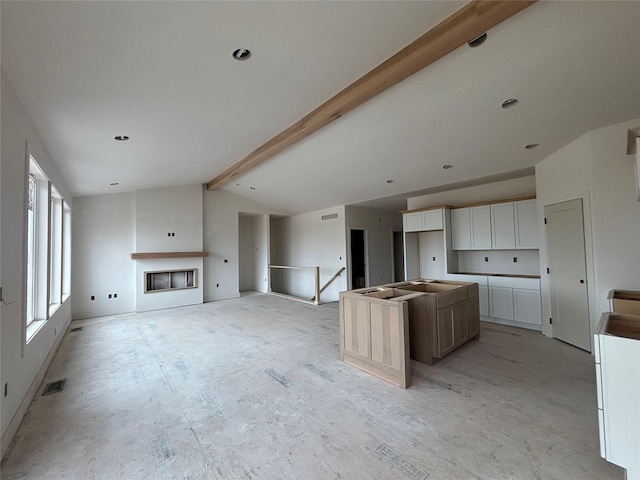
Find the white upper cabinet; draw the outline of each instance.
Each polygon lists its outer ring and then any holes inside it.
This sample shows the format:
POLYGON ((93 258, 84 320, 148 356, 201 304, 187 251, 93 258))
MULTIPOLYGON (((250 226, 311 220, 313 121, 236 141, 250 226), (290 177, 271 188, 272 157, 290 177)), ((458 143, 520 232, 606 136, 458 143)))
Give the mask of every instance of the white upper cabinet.
POLYGON ((470 213, 470 209, 468 208, 451 209, 452 248, 454 250, 471 250, 471 236, 470 213))
POLYGON ((403 214, 404 231, 406 232, 442 230, 444 225, 443 216, 443 208, 408 213, 403 214))
POLYGON ((427 231, 434 230, 442 230, 444 226, 443 215, 443 209, 436 209, 422 212, 423 216, 423 230, 427 231))
POLYGON ((470 207, 471 237, 471 250, 490 250, 492 247, 491 222, 491 210, 489 205, 470 207))
POLYGON ((535 198, 516 202, 505 202, 472 207, 457 208, 451 209, 452 250, 497 250, 538 249, 537 206, 535 198))
POLYGON ((419 231, 423 230, 423 212, 414 212, 412 213, 406 213, 403 215, 404 225, 404 231, 407 232, 419 231))
POLYGON ((537 204, 535 199, 514 202, 514 210, 516 227, 515 231, 516 235, 516 249, 539 249, 538 239, 537 216, 537 204))
POLYGON ((514 206, 513 202, 491 204, 492 249, 516 249, 514 210, 514 206))

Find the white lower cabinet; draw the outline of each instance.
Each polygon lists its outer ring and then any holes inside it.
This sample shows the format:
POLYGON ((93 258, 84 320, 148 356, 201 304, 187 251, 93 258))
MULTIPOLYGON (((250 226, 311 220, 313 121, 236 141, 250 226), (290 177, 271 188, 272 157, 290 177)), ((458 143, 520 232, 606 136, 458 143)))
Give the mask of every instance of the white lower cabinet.
POLYGON ((503 276, 489 276, 488 280, 489 292, 489 317, 510 322, 517 322, 512 324, 519 326, 531 325, 531 328, 537 329, 541 328, 542 320, 540 289, 540 280, 536 278, 530 278, 503 276))
POLYGON ((539 330, 542 324, 541 300, 540 291, 540 279, 532 278, 505 276, 493 276, 462 274, 447 274, 445 279, 457 281, 478 283, 480 316, 489 321, 539 330))
POLYGON ((514 308, 512 288, 504 287, 489 287, 489 303, 490 317, 507 320, 514 320, 514 308))
POLYGON ((515 288, 513 290, 514 320, 518 322, 529 323, 541 325, 542 312, 541 311, 541 305, 540 290, 519 289, 515 288))
POLYGON ((484 317, 488 317, 490 312, 489 311, 489 288, 486 286, 479 286, 479 302, 480 316, 484 317))
POLYGON ((625 479, 630 480, 640 480, 640 392, 640 316, 609 313, 604 313, 594 337, 594 347, 598 401, 598 412, 601 456, 610 462, 626 469, 625 479))

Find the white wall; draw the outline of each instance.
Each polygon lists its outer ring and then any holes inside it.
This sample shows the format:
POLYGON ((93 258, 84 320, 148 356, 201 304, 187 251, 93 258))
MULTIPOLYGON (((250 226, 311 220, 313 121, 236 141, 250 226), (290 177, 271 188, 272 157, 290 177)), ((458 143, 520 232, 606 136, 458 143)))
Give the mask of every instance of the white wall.
POLYGON ((403 231, 402 214, 366 208, 347 206, 345 210, 346 219, 347 251, 350 255, 350 229, 357 229, 366 230, 367 248, 367 255, 366 262, 368 266, 369 280, 369 286, 391 283, 393 279, 393 254, 392 231, 403 231))
MULTIPOLYGON (((640 124, 640 118, 632 121, 613 125, 588 132, 545 159, 536 166, 536 181, 540 238, 545 240, 543 208, 547 205, 576 198, 583 198, 585 229, 585 241, 587 249, 587 273, 591 329, 593 333, 602 312, 608 310, 607 294, 610 289, 623 289, 640 290, 640 204, 636 198, 634 180, 633 157, 625 155, 627 130, 640 124)), ((543 334, 552 335, 552 329, 548 322, 551 310, 548 277, 543 275, 541 281, 543 312, 543 334)), ((547 267, 546 243, 541 241, 540 262, 541 270, 547 267)))
POLYGON ((466 251, 458 251, 458 271, 461 273, 494 273, 524 275, 540 275, 539 250, 492 250, 484 251, 468 250, 466 251), (517 258, 517 263, 513 261, 514 257, 517 258), (489 261, 484 261, 486 257, 489 261))
POLYGON ((532 175, 523 177, 480 185, 413 197, 407 199, 407 210, 446 205, 455 206, 462 206, 477 203, 491 202, 497 200, 521 196, 532 195, 536 193, 536 180, 535 175, 532 175))
POLYGON ((263 214, 258 216, 254 217, 254 250, 253 254, 254 272, 254 290, 264 292, 268 292, 268 275, 269 255, 269 244, 270 238, 269 231, 270 223, 268 214, 263 214))
MULTIPOLYGON (((278 263, 289 266, 320 267, 320 287, 342 267, 347 267, 347 248, 345 230, 345 206, 333 208, 276 219, 272 219, 271 251, 274 259, 278 259, 278 263), (321 216, 336 213, 338 218, 322 221, 321 216)), ((314 274, 310 271, 289 271, 282 275, 282 283, 276 282, 273 290, 311 300, 314 295, 314 274)), ((321 295, 321 302, 337 301, 340 291, 347 290, 347 276, 342 273, 321 295)), ((281 274, 272 271, 272 279, 281 274)))
POLYGON ((255 238, 254 218, 240 214, 239 219, 239 287, 240 291, 254 290, 255 279, 254 256, 255 246, 254 248, 255 238))
POLYGON ((73 303, 72 314, 74 319, 117 314, 136 310, 136 266, 130 255, 135 249, 135 193, 120 193, 120 194, 80 197, 74 199, 73 220, 72 278, 73 303), (118 297, 109 299, 107 295, 118 293, 118 297))
MULTIPOLYGON (((277 212, 272 209, 225 190, 208 191, 204 188, 203 197, 203 212, 204 250, 209 251, 209 256, 204 259, 204 301, 211 301, 239 297, 239 213, 263 214, 264 229, 268 229, 268 214, 277 212)), ((264 242, 264 255, 268 258, 268 237, 264 242)), ((266 273, 266 265, 264 265, 260 275, 266 273)), ((266 285, 264 289, 259 291, 266 291, 266 285)))
POLYGON ((267 214, 259 215, 249 215, 240 213, 239 220, 239 287, 241 291, 253 290, 255 291, 266 292, 268 284, 267 280, 268 276, 268 232, 269 218, 267 214))
POLYGON ((1 343, 0 364, 0 392, 7 383, 7 398, 0 394, 1 427, 2 431, 1 449, 4 454, 40 383, 51 359, 71 319, 71 297, 67 299, 31 340, 29 344, 25 346, 26 252, 25 229, 26 210, 27 160, 27 146, 46 175, 51 180, 67 203, 73 208, 72 198, 63 180, 45 149, 11 86, 2 71, 1 78, 1 131, 0 172, 0 212, 2 228, 0 266, 4 299, 8 304, 0 303, 0 339, 1 343))
MULTIPOLYGON (((202 185, 195 185, 137 190, 136 195, 136 252, 187 252, 203 250, 203 229, 202 224, 203 208, 202 185)), ((136 311, 144 311, 203 303, 203 258, 166 258, 164 259, 150 259, 132 260, 136 266, 136 311), (179 270, 198 269, 198 280, 196 288, 145 293, 143 280, 145 272, 179 270)))
POLYGON ((445 249, 444 230, 439 231, 419 232, 407 233, 406 235, 417 236, 418 238, 419 276, 421 278, 442 279, 446 278, 446 260, 445 249))
POLYGON ((625 289, 640 290, 640 204, 637 200, 633 162, 635 156, 626 154, 627 129, 640 126, 640 117, 634 121, 602 128, 591 132, 592 164, 593 181, 592 195, 593 238, 596 255, 596 291, 599 311, 607 310, 606 294, 611 289, 625 289))

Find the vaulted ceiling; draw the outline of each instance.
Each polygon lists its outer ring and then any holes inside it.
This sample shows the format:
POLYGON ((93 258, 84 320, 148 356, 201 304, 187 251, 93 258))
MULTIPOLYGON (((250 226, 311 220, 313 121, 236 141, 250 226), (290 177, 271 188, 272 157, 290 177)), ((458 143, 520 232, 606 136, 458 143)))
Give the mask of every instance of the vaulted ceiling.
MULTIPOLYGON (((372 2, 115 2, 1 2, 1 65, 75 197, 173 185, 206 183, 462 7, 463 1, 372 2), (237 62, 230 54, 239 47, 252 50, 251 59, 237 62), (114 141, 116 135, 130 136, 127 142, 114 141)), ((402 199, 435 188, 529 174, 536 163, 589 129, 640 116, 640 2, 548 2, 536 3, 488 31, 487 41, 478 48, 461 47, 223 187, 228 190, 283 211, 296 213, 344 204, 366 203, 393 209, 402 208, 402 199), (518 105, 504 110, 500 104, 508 98, 518 98, 518 105), (523 146, 534 143, 540 146, 527 151, 523 146)))

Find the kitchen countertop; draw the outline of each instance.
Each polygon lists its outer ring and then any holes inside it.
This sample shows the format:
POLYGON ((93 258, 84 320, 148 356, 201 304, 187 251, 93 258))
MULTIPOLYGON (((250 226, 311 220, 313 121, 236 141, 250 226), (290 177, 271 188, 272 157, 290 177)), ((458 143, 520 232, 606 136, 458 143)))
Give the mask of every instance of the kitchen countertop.
POLYGON ((540 279, 539 275, 512 274, 492 273, 468 272, 458 272, 454 274, 466 275, 489 276, 507 277, 516 278, 521 278, 540 279))

